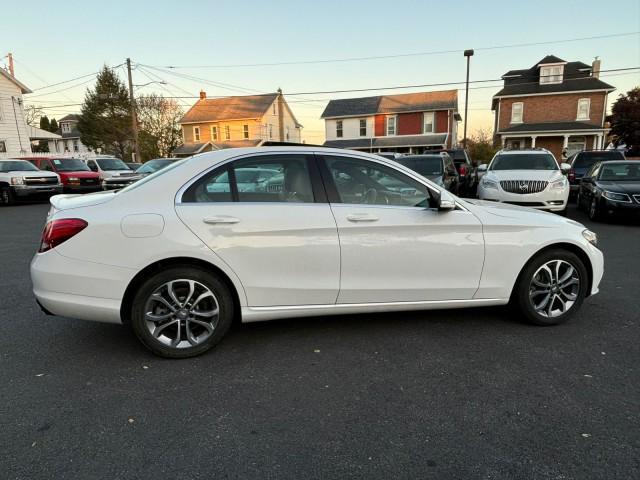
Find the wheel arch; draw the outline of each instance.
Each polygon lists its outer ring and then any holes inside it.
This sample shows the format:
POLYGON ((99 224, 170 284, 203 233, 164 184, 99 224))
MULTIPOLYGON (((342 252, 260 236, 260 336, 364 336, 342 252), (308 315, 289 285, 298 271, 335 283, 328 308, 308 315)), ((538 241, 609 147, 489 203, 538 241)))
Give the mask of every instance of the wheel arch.
POLYGON ((568 251, 576 255, 583 263, 587 272, 587 297, 591 295, 593 280, 593 267, 587 253, 579 246, 572 243, 564 242, 560 242, 544 246, 532 254, 525 263, 521 269, 515 282, 511 292, 511 298, 515 290, 515 287, 519 282, 523 273, 530 264, 533 261, 540 255, 548 251, 559 249, 568 251))
POLYGON ((202 259, 191 257, 170 257, 153 262, 138 272, 129 283, 126 287, 120 309, 120 316, 123 324, 127 325, 130 324, 130 314, 134 297, 137 290, 148 277, 159 271, 173 267, 182 267, 189 266, 198 267, 210 272, 214 273, 225 283, 229 290, 233 299, 235 316, 234 321, 239 321, 241 314, 241 306, 240 295, 236 286, 229 276, 221 269, 215 265, 202 259))

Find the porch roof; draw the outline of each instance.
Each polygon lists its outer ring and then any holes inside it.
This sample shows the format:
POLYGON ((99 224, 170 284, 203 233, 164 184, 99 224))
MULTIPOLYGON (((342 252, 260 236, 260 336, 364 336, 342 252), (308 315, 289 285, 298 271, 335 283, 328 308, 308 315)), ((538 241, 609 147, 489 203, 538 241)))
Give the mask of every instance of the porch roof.
POLYGON ((500 130, 497 134, 506 134, 519 133, 526 134, 547 133, 556 132, 560 134, 565 132, 567 133, 592 131, 595 133, 604 131, 605 129, 598 125, 587 123, 573 121, 575 122, 555 122, 533 123, 526 123, 517 125, 500 130))
POLYGON ((353 139, 331 140, 325 141, 323 146, 327 147, 344 148, 350 149, 365 148, 419 147, 426 146, 441 146, 445 145, 447 138, 447 132, 442 134, 418 135, 390 136, 386 137, 364 138, 353 139))

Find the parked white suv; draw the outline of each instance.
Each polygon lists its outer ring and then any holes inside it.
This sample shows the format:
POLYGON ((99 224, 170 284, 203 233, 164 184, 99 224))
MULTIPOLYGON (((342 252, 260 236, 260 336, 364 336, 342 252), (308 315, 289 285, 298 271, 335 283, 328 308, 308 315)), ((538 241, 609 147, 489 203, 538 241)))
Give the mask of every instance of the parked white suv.
MULTIPOLYGON (((121 159, 114 157, 96 157, 98 158, 84 160, 91 171, 99 173, 102 179, 102 185, 103 189, 107 189, 105 181, 107 179, 117 179, 121 178, 126 179, 130 177, 135 176, 135 172, 125 163, 121 159)), ((118 185, 116 188, 121 188, 131 183, 125 181, 122 185, 118 185)))
POLYGON ((562 163, 559 167, 554 156, 546 149, 528 149, 526 150, 500 150, 494 157, 488 167, 480 166, 487 170, 478 187, 478 195, 481 200, 488 200, 558 212, 566 211, 570 190, 570 186, 566 175, 570 169, 570 165, 562 163))

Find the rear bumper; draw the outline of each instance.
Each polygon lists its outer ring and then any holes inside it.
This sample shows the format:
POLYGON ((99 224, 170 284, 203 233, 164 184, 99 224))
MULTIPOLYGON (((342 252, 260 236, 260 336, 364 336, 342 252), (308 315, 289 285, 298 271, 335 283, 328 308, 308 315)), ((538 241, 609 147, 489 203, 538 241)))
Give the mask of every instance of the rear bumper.
POLYGON ((134 270, 69 258, 61 255, 54 250, 34 255, 30 269, 34 295, 41 308, 50 314, 72 318, 111 323, 122 323, 120 313, 122 299, 127 286, 135 274, 134 270))

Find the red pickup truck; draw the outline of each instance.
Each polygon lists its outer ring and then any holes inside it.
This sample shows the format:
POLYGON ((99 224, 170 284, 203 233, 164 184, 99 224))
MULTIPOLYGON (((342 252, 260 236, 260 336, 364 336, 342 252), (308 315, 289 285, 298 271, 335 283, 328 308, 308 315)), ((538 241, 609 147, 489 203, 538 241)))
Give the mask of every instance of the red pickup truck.
POLYGON ((86 164, 82 160, 75 158, 35 157, 22 157, 22 159, 29 161, 41 170, 54 172, 58 174, 63 185, 63 189, 64 193, 76 193, 93 192, 102 190, 102 180, 99 173, 91 171, 86 164))

